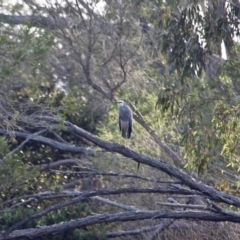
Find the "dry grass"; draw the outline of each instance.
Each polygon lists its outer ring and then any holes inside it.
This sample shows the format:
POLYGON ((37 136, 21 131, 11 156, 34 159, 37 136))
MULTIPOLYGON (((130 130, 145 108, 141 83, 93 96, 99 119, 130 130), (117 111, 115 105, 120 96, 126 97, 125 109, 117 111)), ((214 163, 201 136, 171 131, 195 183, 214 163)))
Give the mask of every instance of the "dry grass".
MULTIPOLYGON (((224 222, 226 223, 210 222, 204 222, 200 221, 196 222, 184 220, 178 220, 180 221, 175 221, 167 228, 162 231, 154 237, 153 234, 154 231, 145 232, 141 234, 133 235, 122 237, 114 238, 117 240, 143 240, 147 239, 156 240, 216 240, 235 240, 240 239, 240 232, 239 225, 234 223, 224 222)), ((151 220, 147 220, 142 222, 135 222, 125 223, 123 226, 125 231, 130 231, 134 229, 140 229, 146 227, 151 227, 162 222, 158 220, 155 221, 151 220)))

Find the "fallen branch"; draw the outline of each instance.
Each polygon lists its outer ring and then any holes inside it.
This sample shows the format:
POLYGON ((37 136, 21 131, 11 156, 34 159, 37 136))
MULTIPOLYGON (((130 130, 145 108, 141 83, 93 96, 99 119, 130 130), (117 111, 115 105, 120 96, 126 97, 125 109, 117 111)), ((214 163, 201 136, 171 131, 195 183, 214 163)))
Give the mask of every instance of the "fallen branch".
POLYGON ((131 211, 122 213, 108 214, 99 214, 83 218, 52 225, 15 231, 8 235, 4 232, 1 233, 0 240, 10 240, 20 238, 35 238, 51 234, 58 233, 77 228, 84 227, 96 224, 131 221, 150 219, 161 219, 165 218, 184 219, 188 219, 208 221, 213 221, 217 222, 222 221, 226 221, 240 223, 240 216, 233 218, 232 216, 219 214, 215 213, 197 212, 187 211, 179 212, 175 212, 163 210, 161 211, 131 211))
POLYGON ((41 217, 49 213, 50 212, 60 209, 67 206, 75 204, 83 200, 94 196, 103 195, 116 195, 126 193, 124 194, 131 193, 162 193, 167 194, 165 193, 174 194, 192 194, 196 194, 197 196, 197 192, 189 190, 190 191, 180 192, 176 189, 172 189, 166 188, 167 189, 161 188, 149 188, 145 189, 139 188, 128 188, 124 189, 103 190, 84 192, 80 192, 79 195, 70 200, 53 205, 47 208, 41 212, 34 214, 27 218, 23 220, 18 222, 11 227, 6 231, 5 236, 9 235, 11 232, 17 229, 28 222, 41 217))
MULTIPOLYGON (((50 171, 55 173, 70 174, 77 174, 77 175, 81 174, 85 176, 94 176, 98 175, 105 176, 124 177, 125 178, 134 178, 142 180, 156 183, 169 184, 179 184, 180 182, 168 180, 160 180, 151 178, 143 177, 137 175, 131 174, 118 173, 110 172, 104 172, 93 169, 79 167, 79 168, 84 170, 85 168, 85 171, 68 171, 56 170, 52 170, 50 171)), ((49 165, 49 164, 43 164, 45 165, 49 165)), ((51 163, 50 165, 51 166, 51 163)))
MULTIPOLYGON (((156 169, 160 170, 164 172, 170 176, 179 179, 181 183, 187 186, 191 189, 193 189, 202 193, 206 196, 210 198, 215 201, 221 202, 240 207, 240 198, 221 192, 199 181, 188 174, 183 172, 176 168, 164 162, 157 160, 151 158, 140 154, 122 145, 105 141, 72 124, 69 122, 65 122, 66 131, 70 132, 74 132, 82 137, 83 137, 92 142, 100 147, 105 149, 110 152, 115 152, 120 154, 141 164, 147 165, 156 169)), ((56 119, 46 117, 53 123, 57 124, 56 119)))
POLYGON ((77 165, 82 161, 79 159, 64 159, 62 160, 58 160, 58 161, 45 164, 40 165, 41 170, 47 170, 51 169, 49 170, 55 169, 61 166, 62 165, 77 165))
POLYGON ((151 127, 146 123, 141 114, 136 108, 129 100, 125 100, 131 107, 132 111, 133 109, 133 114, 134 120, 138 122, 150 135, 159 146, 162 150, 164 150, 167 155, 172 159, 176 167, 180 167, 182 168, 184 167, 183 160, 179 158, 179 156, 170 148, 163 142, 159 139, 157 135, 151 127))
POLYGON ((159 224, 154 226, 149 227, 145 227, 140 229, 131 230, 127 231, 113 232, 107 233, 106 236, 108 238, 113 238, 122 237, 138 235, 143 233, 155 230, 160 226, 163 224, 159 224))
POLYGON ((166 229, 173 223, 174 223, 175 219, 170 219, 172 218, 163 220, 162 224, 159 225, 151 235, 149 238, 149 240, 153 240, 157 239, 158 235, 166 229))
MULTIPOLYGON (((114 232, 110 232, 106 234, 106 237, 109 238, 113 238, 122 237, 138 235, 147 232, 151 232, 157 229, 162 226, 162 223, 150 227, 146 227, 138 229, 126 231, 114 232)), ((183 228, 196 228, 199 226, 196 224, 190 224, 178 222, 174 222, 167 228, 172 229, 178 228, 176 229, 183 228)))
POLYGON ((40 136, 34 135, 36 134, 32 134, 16 131, 9 131, 2 129, 0 129, 0 134, 5 135, 9 135, 13 134, 16 137, 27 139, 33 141, 40 142, 45 144, 56 149, 64 151, 68 151, 74 153, 78 153, 83 154, 88 156, 92 156, 95 155, 95 151, 91 150, 88 150, 82 147, 78 147, 68 144, 67 144, 52 140, 52 139, 40 136))
MULTIPOLYGON (((65 125, 65 131, 76 134, 92 142, 101 148, 105 149, 110 152, 118 153, 141 164, 147 165, 154 168, 164 172, 170 176, 175 178, 181 181, 181 183, 192 189, 200 192, 207 197, 214 201, 220 202, 235 206, 240 208, 240 198, 221 192, 212 187, 205 184, 194 178, 188 174, 164 162, 157 160, 151 158, 140 154, 122 145, 103 140, 92 134, 66 121, 62 123, 65 125)), ((79 152, 87 154, 93 154, 92 151, 70 145, 62 144, 65 146, 62 150, 79 152), (87 152, 90 151, 90 153, 87 152)), ((54 128, 58 129, 59 123, 58 119, 51 117, 39 117, 39 120, 44 120, 50 123, 53 130, 54 128)), ((27 137, 27 134, 14 131, 12 131, 11 134, 19 135, 19 137, 27 137)), ((32 139, 34 140, 38 139, 39 141, 43 140, 41 136, 36 136, 32 139)), ((7 133, 5 130, 0 130, 0 134, 7 133)), ((56 147, 60 145, 51 144, 51 146, 56 147)), ((52 140, 51 139, 50 144, 52 140)))
POLYGON ((183 208, 187 209, 185 208, 194 209, 204 210, 208 210, 210 209, 206 206, 202 205, 186 204, 181 204, 177 203, 179 204, 173 203, 167 203, 155 202, 159 205, 163 206, 167 206, 173 208, 173 207, 176 208, 176 207, 179 208, 179 207, 183 208))
POLYGON ((117 206, 116 207, 124 209, 128 211, 141 211, 144 209, 135 208, 135 207, 120 203, 104 198, 97 196, 93 197, 90 199, 96 200, 109 204, 113 206, 117 206))

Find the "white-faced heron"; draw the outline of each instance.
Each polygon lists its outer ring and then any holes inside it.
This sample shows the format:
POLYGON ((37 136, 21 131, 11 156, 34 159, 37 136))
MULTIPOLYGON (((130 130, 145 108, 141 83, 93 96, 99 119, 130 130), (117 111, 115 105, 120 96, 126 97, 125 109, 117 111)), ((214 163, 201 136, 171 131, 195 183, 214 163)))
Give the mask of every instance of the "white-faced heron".
POLYGON ((119 113, 118 118, 119 128, 122 133, 122 137, 125 138, 129 138, 131 137, 132 129, 132 112, 130 108, 123 102, 125 101, 118 101, 118 103, 120 103, 119 109, 119 113))

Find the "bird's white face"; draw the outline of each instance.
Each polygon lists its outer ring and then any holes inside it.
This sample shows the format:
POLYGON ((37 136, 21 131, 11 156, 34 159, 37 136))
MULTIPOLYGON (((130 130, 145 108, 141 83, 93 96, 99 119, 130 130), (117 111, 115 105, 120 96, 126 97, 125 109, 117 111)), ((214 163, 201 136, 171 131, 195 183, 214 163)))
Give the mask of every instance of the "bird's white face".
POLYGON ((119 106, 124 106, 124 104, 125 106, 124 101, 119 101, 117 102, 121 105, 119 106))

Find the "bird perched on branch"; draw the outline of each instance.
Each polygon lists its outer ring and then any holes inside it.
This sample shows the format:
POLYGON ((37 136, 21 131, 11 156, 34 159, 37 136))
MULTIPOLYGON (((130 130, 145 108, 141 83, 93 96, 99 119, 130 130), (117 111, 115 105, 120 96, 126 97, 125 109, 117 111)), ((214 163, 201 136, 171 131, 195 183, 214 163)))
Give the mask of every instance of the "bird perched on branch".
POLYGON ((119 109, 119 113, 118 118, 119 128, 122 133, 122 137, 125 138, 129 138, 131 137, 132 129, 132 123, 133 119, 132 116, 132 112, 130 108, 129 108, 122 100, 117 102, 120 103, 119 109))

